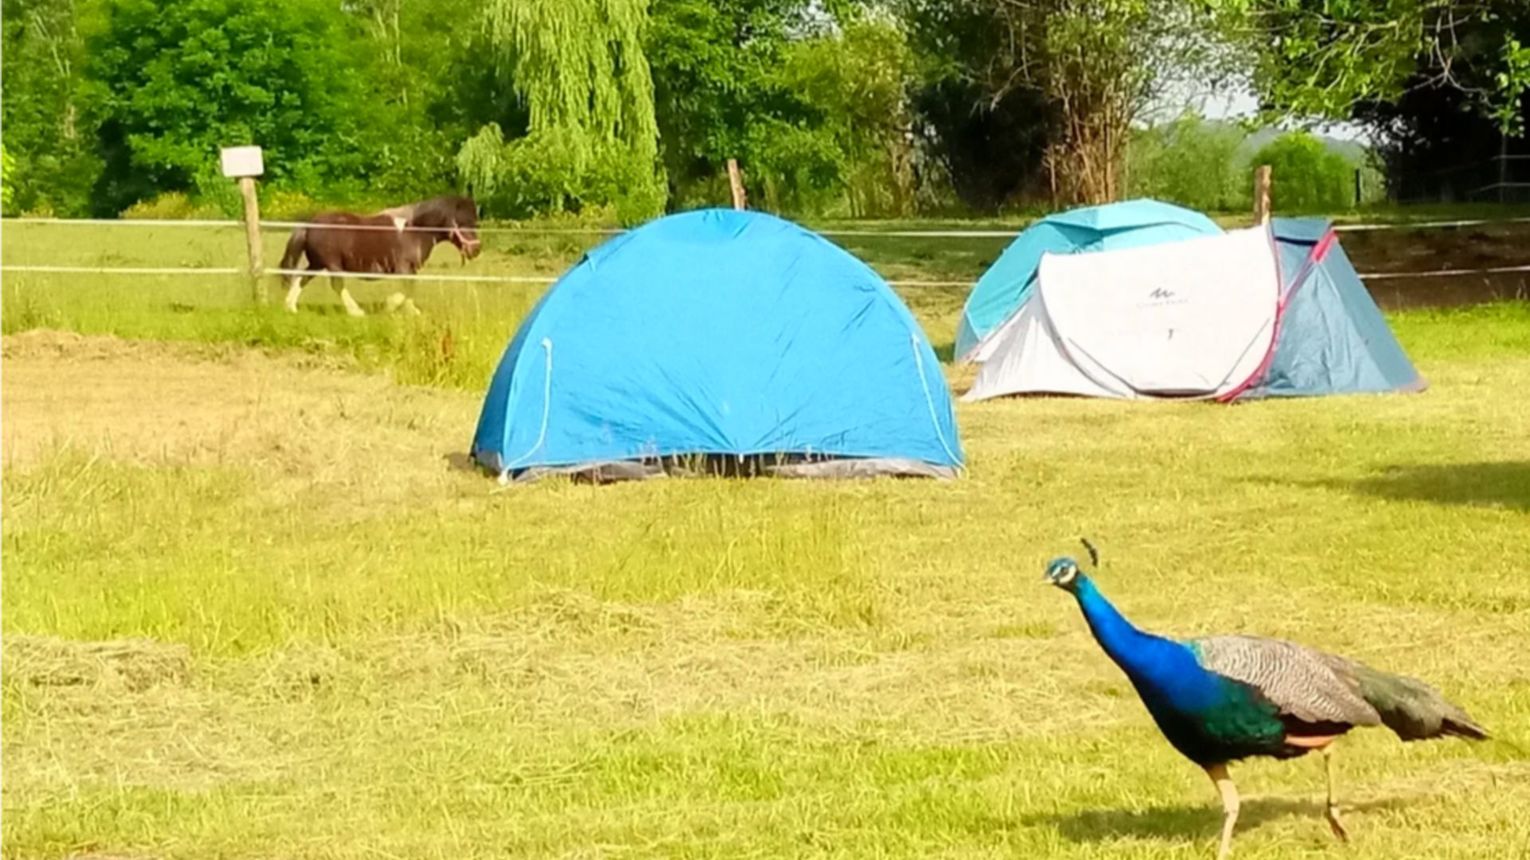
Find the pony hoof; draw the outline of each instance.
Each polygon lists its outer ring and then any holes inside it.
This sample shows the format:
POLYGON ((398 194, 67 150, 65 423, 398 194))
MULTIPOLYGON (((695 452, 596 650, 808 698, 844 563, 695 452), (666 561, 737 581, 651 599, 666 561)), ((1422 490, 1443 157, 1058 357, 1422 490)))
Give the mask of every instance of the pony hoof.
POLYGON ((385 306, 388 313, 402 313, 412 316, 422 315, 420 311, 410 298, 401 293, 395 293, 388 298, 385 306))

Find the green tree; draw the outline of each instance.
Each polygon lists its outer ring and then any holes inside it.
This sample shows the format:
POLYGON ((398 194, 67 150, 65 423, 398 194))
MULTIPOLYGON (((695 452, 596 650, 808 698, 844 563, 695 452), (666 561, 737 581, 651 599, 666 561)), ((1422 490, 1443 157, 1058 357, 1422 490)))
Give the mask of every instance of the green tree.
MULTIPOLYGON (((909 34, 916 64, 912 98, 915 112, 915 127, 924 176, 939 175, 962 205, 981 211, 991 211, 1008 202, 1050 195, 1049 178, 1043 170, 1044 156, 1053 143, 1055 112, 1038 83, 1023 79, 1001 81, 991 69, 1011 55, 1006 34, 995 24, 994 5, 976 0, 949 3, 944 0, 898 0, 896 8, 909 34)), ((942 197, 927 178, 921 190, 926 199, 942 197)))
POLYGON ((978 18, 980 32, 966 41, 980 49, 958 59, 961 73, 979 87, 991 104, 998 105, 1016 91, 1041 95, 1048 124, 1047 169, 1054 196, 1064 201, 1096 202, 1114 199, 1120 194, 1120 173, 1134 121, 1178 79, 1217 77, 1227 72, 1231 59, 1216 32, 1220 8, 1209 0, 970 0, 954 5, 969 12, 964 16, 930 12, 927 7, 943 5, 937 0, 904 0, 916 17, 936 20, 978 18))
POLYGON ((14 195, 13 177, 15 171, 13 158, 5 148, 3 143, 0 143, 0 213, 11 214, 14 195))
POLYGON ((816 4, 800 0, 656 0, 648 39, 664 162, 679 204, 725 201, 724 164, 735 157, 744 169, 754 204, 777 210, 863 214, 906 212, 912 204, 911 130, 914 121, 908 97, 914 69, 908 42, 898 21, 888 14, 845 3, 816 4))
POLYGON ((634 157, 622 146, 581 142, 573 129, 554 127, 507 141, 499 125, 492 122, 463 144, 457 155, 457 166, 483 209, 493 215, 521 218, 565 212, 607 212, 619 222, 629 224, 644 221, 663 210, 663 186, 655 181, 653 161, 634 157))
POLYGON ((650 71, 641 40, 647 23, 647 0, 494 0, 484 10, 491 45, 501 52, 511 84, 530 106, 530 133, 560 128, 574 132, 573 141, 588 144, 619 140, 635 146, 654 147, 657 138, 650 71))
POLYGON ((496 80, 480 68, 485 53, 475 0, 350 0, 342 6, 357 22, 366 42, 361 58, 362 70, 378 109, 368 121, 363 148, 370 158, 366 170, 369 188, 392 200, 415 199, 431 196, 456 185, 454 157, 458 144, 485 122, 501 118, 483 104, 495 103, 496 80))
POLYGON ((627 220, 658 212, 663 203, 663 186, 657 158, 658 137, 652 81, 642 39, 647 23, 647 0, 494 0, 483 10, 487 41, 500 73, 527 107, 526 136, 505 143, 501 126, 486 127, 465 144, 456 157, 460 175, 477 194, 489 198, 535 174, 545 173, 547 194, 538 194, 539 206, 615 205, 627 220), (623 176, 619 200, 598 200, 598 189, 614 187, 607 174, 623 176))
POLYGON ((0 15, 3 19, 3 63, 4 98, 0 100, 0 115, 8 150, 15 160, 8 185, 14 207, 23 211, 42 211, 65 215, 81 215, 89 211, 91 190, 101 169, 93 150, 93 124, 82 105, 84 42, 78 20, 90 11, 72 0, 4 0, 0 15))
MULTIPOLYGON (((830 188, 844 197, 850 216, 907 215, 912 211, 914 194, 912 110, 908 93, 913 79, 913 58, 904 34, 896 22, 884 16, 854 16, 837 29, 791 44, 775 77, 782 89, 797 94, 812 122, 806 126, 822 142, 823 157, 834 173, 830 188)), ((754 141, 755 158, 768 175, 785 176, 797 161, 797 154, 778 145, 791 139, 790 132, 754 141)))
POLYGON ((1349 119, 1367 126, 1376 141, 1381 162, 1386 165, 1389 193, 1401 199, 1470 199, 1475 196, 1500 196, 1498 166, 1487 162, 1506 152, 1530 153, 1525 121, 1530 115, 1530 4, 1520 0, 1377 0, 1371 2, 1321 3, 1311 0, 1222 0, 1233 13, 1247 16, 1245 53, 1255 58, 1253 81, 1269 114, 1283 118, 1349 119))
POLYGON ((1348 208, 1353 200, 1353 165, 1341 155, 1330 150, 1321 139, 1307 132, 1293 132, 1281 136, 1265 146, 1254 155, 1252 164, 1271 166, 1272 171, 1271 202, 1273 208, 1287 212, 1331 212, 1348 208))
POLYGON ((1246 161, 1238 155, 1247 135, 1234 124, 1209 121, 1192 112, 1171 122, 1135 132, 1129 146, 1125 185, 1129 196, 1156 198, 1204 211, 1246 210, 1251 194, 1246 161))
POLYGON ((779 63, 788 41, 787 30, 797 19, 803 4, 793 0, 654 0, 645 46, 654 77, 656 114, 666 172, 677 194, 684 200, 695 186, 702 197, 716 191, 705 186, 719 174, 727 157, 753 161, 746 149, 752 126, 786 109, 794 116, 799 115, 797 99, 771 85, 768 72, 779 63))
POLYGON ((369 165, 365 123, 377 117, 360 74, 350 20, 338 8, 299 0, 111 0, 102 29, 89 39, 89 67, 100 124, 99 137, 107 165, 97 196, 98 205, 113 213, 134 201, 165 190, 222 190, 227 183, 217 175, 217 153, 222 146, 256 142, 264 148, 269 179, 301 188, 337 188, 349 181, 353 190, 369 165))
POLYGON ((1494 119, 1503 135, 1519 135, 1525 132, 1522 100, 1530 90, 1530 46, 1521 34, 1530 20, 1530 9, 1523 0, 1220 0, 1224 13, 1246 19, 1248 41, 1257 59, 1253 81, 1267 105, 1288 116, 1348 119, 1356 109, 1375 102, 1396 102, 1412 86, 1452 87, 1468 95, 1476 110, 1494 119))

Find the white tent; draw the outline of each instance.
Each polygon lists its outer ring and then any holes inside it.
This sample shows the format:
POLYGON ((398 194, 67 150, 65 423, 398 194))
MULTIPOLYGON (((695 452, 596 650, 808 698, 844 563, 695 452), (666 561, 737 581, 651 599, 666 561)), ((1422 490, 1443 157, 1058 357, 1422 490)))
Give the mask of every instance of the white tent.
POLYGON ((981 342, 976 351, 986 359, 974 384, 963 399, 971 401, 1018 393, 1053 393, 1129 399, 1217 397, 1236 390, 1258 374, 1273 346, 1281 287, 1275 245, 1266 226, 1164 244, 1075 255, 1045 255, 1040 264, 1037 286, 1013 315, 981 342))

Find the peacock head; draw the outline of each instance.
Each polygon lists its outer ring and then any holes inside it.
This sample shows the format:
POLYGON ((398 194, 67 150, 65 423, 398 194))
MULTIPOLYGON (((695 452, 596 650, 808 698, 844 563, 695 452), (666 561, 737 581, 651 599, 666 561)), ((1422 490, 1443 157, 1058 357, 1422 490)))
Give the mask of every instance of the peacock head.
MULTIPOLYGON (((1078 562, 1073 557, 1060 557, 1052 560, 1047 567, 1045 577, 1046 581, 1058 587, 1071 592, 1076 589, 1083 573, 1078 562)), ((1099 556, 1095 546, 1085 537, 1081 542, 1087 551, 1092 565, 1097 567, 1099 563, 1099 556)))
POLYGON ((1071 591, 1075 586, 1081 571, 1077 562, 1072 557, 1060 557, 1053 560, 1048 564, 1045 577, 1046 581, 1062 589, 1071 591))

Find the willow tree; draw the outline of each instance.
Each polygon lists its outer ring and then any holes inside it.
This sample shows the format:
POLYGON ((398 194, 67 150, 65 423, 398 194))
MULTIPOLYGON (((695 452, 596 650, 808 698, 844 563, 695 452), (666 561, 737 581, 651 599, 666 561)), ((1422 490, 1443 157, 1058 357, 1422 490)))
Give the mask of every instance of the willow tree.
POLYGON ((529 116, 525 137, 499 145, 500 130, 490 125, 465 145, 457 160, 464 176, 475 188, 493 191, 504 186, 510 174, 524 174, 533 163, 560 162, 546 171, 572 177, 570 186, 555 196, 578 196, 591 170, 611 175, 610 165, 617 160, 627 166, 616 172, 647 187, 621 190, 629 197, 635 190, 643 201, 641 208, 651 208, 654 194, 662 195, 662 180, 657 168, 657 129, 652 76, 642 46, 648 19, 648 0, 490 0, 484 11, 485 32, 497 70, 526 105, 529 116))

